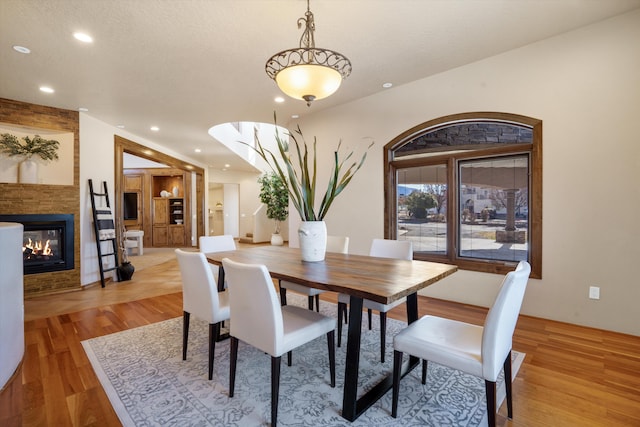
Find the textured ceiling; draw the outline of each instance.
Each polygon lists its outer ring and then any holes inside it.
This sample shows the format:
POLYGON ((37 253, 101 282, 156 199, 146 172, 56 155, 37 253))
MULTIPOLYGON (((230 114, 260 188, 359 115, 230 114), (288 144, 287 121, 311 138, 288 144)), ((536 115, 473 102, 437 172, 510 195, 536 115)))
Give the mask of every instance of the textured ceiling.
POLYGON ((248 167, 206 133, 211 126, 232 121, 272 121, 274 110, 282 118, 318 111, 382 91, 383 82, 391 82, 396 86, 485 58, 638 8, 640 0, 311 0, 316 26, 316 45, 341 52, 352 61, 353 71, 336 94, 307 108, 304 102, 288 99, 281 105, 272 100, 281 93, 264 72, 264 64, 273 53, 298 46, 301 33, 296 24, 307 8, 304 0, 0 0, 0 97, 69 109, 88 108, 90 115, 112 125, 124 124, 129 132, 168 147, 206 165, 220 169, 225 162, 237 169, 248 167), (74 31, 83 31, 94 37, 94 44, 83 44, 71 37, 74 31), (30 48, 29 56, 13 51, 13 44, 30 48), (44 94, 37 89, 43 84, 55 88, 55 94, 44 94), (148 129, 154 124, 161 128, 156 134, 148 129))

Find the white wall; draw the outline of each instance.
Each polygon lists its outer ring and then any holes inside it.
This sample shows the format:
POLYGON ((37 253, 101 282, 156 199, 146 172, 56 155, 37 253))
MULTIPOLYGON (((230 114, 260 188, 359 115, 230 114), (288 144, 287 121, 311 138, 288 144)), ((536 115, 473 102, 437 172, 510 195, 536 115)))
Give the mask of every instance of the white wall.
MULTIPOLYGON (((639 256, 637 226, 640 207, 640 149, 638 122, 640 115, 640 10, 409 84, 339 107, 312 114, 299 122, 306 137, 317 136, 323 162, 330 162, 331 151, 341 138, 346 145, 365 147, 372 136, 376 142, 364 167, 334 204, 326 219, 329 234, 351 236, 350 252, 367 253, 371 238, 383 237, 383 146, 400 133, 420 123, 449 114, 478 111, 510 112, 542 119, 543 126, 543 279, 530 281, 522 310, 525 314, 627 333, 640 335, 640 315, 636 305, 640 299, 640 286, 633 267, 639 256), (590 285, 601 286, 601 300, 588 300, 590 285)), ((495 275, 461 271, 427 289, 426 295, 485 306, 491 304, 502 278, 495 275)), ((293 215, 290 222, 290 237, 296 234, 297 216, 293 215)))
MULTIPOLYGON (((239 237, 243 237, 252 230, 251 217, 260 204, 259 199, 259 186, 257 182, 260 173, 256 173, 232 171, 219 171, 211 169, 209 172, 208 182, 213 183, 227 184, 234 183, 239 185, 239 237)), ((209 201, 209 206, 214 205, 218 200, 209 201)))

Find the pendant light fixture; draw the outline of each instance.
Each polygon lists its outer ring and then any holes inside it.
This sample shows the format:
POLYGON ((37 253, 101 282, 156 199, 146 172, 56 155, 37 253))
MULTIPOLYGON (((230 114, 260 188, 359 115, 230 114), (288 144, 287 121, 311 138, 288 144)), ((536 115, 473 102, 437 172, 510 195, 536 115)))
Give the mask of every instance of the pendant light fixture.
POLYGON ((307 0, 307 10, 305 16, 298 19, 298 28, 301 28, 304 22, 305 28, 300 40, 300 47, 283 51, 272 56, 267 62, 265 68, 269 77, 275 80, 281 91, 293 98, 303 100, 310 106, 312 101, 325 98, 333 94, 339 87, 343 79, 351 73, 352 67, 350 61, 343 55, 334 51, 315 47, 314 33, 315 29, 314 17, 310 9, 309 0, 307 0))

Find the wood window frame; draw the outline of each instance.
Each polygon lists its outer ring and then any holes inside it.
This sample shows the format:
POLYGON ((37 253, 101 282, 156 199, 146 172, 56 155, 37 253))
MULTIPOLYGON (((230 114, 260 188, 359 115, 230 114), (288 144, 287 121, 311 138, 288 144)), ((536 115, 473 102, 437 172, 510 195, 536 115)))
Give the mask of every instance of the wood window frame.
MULTIPOLYGON (((445 116, 422 123, 400 134, 384 146, 384 236, 388 239, 397 239, 397 169, 442 164, 446 164, 448 185, 447 206, 457 206, 458 191, 457 172, 457 161, 503 155, 528 153, 530 157, 529 226, 529 251, 528 255, 532 270, 531 278, 542 278, 542 120, 515 114, 496 112, 471 112, 445 116), (482 120, 523 125, 532 128, 532 143, 485 148, 452 154, 435 155, 428 157, 401 159, 394 159, 394 151, 417 136, 444 125, 482 120)), ((511 262, 463 258, 457 256, 458 233, 457 209, 447 209, 447 250, 446 255, 416 253, 415 258, 430 261, 444 262, 457 265, 460 269, 501 274, 505 274, 513 269, 516 264, 511 262)))

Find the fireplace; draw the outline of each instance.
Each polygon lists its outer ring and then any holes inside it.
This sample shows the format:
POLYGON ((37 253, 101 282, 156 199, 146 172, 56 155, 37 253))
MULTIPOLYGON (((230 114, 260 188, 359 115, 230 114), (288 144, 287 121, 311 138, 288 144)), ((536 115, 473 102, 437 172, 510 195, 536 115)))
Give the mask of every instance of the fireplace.
POLYGON ((23 235, 23 255, 24 275, 56 271, 69 270, 74 269, 74 214, 19 214, 17 215, 0 215, 0 222, 14 222, 23 224, 24 228, 23 235))

